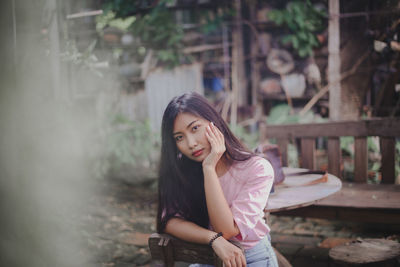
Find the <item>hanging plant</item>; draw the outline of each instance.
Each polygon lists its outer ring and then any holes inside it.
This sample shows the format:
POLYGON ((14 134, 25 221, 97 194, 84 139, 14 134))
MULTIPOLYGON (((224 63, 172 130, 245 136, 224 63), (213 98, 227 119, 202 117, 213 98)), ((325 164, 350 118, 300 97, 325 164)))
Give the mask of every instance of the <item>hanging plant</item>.
POLYGON ((286 25, 291 33, 284 36, 280 41, 284 44, 290 43, 300 57, 311 56, 313 47, 318 47, 320 43, 319 42, 316 33, 320 31, 325 27, 324 22, 327 17, 326 13, 315 8, 309 0, 305 1, 293 1, 287 4, 286 8, 281 10, 270 10, 267 16, 278 25, 286 25))
POLYGON ((183 30, 182 26, 176 23, 174 13, 168 10, 168 5, 172 0, 149 1, 131 0, 103 0, 103 6, 105 13, 104 17, 111 13, 113 14, 112 19, 123 19, 132 18, 126 30, 131 31, 133 35, 139 39, 142 47, 154 50, 159 61, 170 67, 178 65, 183 55, 181 51, 182 49, 183 30))

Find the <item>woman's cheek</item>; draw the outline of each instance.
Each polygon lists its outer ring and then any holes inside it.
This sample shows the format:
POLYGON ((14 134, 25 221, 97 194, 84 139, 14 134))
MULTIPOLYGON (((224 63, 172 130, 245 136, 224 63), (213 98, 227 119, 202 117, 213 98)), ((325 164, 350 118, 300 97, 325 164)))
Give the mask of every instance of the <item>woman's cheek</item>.
POLYGON ((181 141, 177 143, 177 146, 178 152, 182 153, 183 149, 182 148, 182 141, 181 141))

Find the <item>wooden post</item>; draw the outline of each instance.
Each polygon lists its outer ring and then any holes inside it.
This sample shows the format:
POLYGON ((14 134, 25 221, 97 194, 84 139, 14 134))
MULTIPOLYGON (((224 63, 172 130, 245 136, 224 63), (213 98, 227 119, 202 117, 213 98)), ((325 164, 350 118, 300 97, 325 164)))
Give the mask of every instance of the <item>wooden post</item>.
POLYGON ((173 247, 172 243, 170 239, 166 239, 165 241, 164 239, 164 243, 162 247, 164 260, 164 263, 166 267, 174 267, 175 265, 174 256, 173 247))
POLYGON ((336 176, 341 178, 341 170, 340 172, 341 159, 340 138, 338 137, 332 137, 328 138, 328 172, 336 176))
POLYGON ((279 138, 277 139, 277 143, 281 152, 282 160, 282 166, 288 166, 288 151, 287 153, 288 145, 288 141, 287 139, 279 138))
POLYGON ((234 4, 236 12, 235 23, 233 30, 232 37, 233 42, 232 53, 232 95, 231 118, 231 124, 236 126, 237 120, 237 107, 247 104, 247 97, 246 86, 247 84, 245 76, 244 67, 243 44, 243 39, 241 17, 241 0, 235 0, 234 4))
POLYGON ((301 138, 301 167, 304 168, 311 169, 311 170, 315 169, 315 139, 313 138, 301 138))
MULTIPOLYGON (((230 70, 229 63, 231 60, 229 53, 229 46, 228 33, 228 29, 226 24, 223 24, 222 27, 222 32, 223 48, 223 52, 224 72, 224 78, 225 90, 226 92, 230 91, 231 87, 230 77, 230 70)), ((226 119, 226 117, 222 117, 225 119, 226 119)))
POLYGON ((394 137, 380 137, 380 145, 382 158, 381 161, 381 168, 382 178, 381 183, 392 184, 396 183, 395 182, 395 149, 396 141, 394 137))
POLYGON ((237 57, 237 50, 238 50, 235 39, 237 39, 235 32, 233 35, 234 42, 233 40, 232 55, 232 69, 231 73, 232 85, 231 99, 230 97, 231 103, 230 124, 234 127, 235 127, 237 123, 237 112, 238 102, 239 80, 237 76, 237 64, 238 66, 237 57))
POLYGON ((366 183, 367 179, 368 160, 367 141, 367 137, 355 137, 355 146, 354 169, 355 176, 354 179, 355 182, 366 183))
POLYGON ((328 50, 329 54, 328 59, 328 72, 329 94, 329 112, 331 120, 341 120, 341 96, 340 73, 340 68, 341 64, 340 57, 340 20, 339 16, 340 10, 340 0, 329 0, 329 16, 330 14, 328 32, 329 32, 328 43, 328 50))
MULTIPOLYGON (((257 98, 258 92, 258 90, 261 77, 260 76, 260 69, 261 65, 257 58, 258 53, 259 49, 259 45, 257 37, 255 32, 252 32, 251 45, 251 104, 252 106, 256 106, 258 97, 257 98)), ((256 18, 256 1, 252 1, 249 8, 250 10, 250 17, 252 18, 256 18)))

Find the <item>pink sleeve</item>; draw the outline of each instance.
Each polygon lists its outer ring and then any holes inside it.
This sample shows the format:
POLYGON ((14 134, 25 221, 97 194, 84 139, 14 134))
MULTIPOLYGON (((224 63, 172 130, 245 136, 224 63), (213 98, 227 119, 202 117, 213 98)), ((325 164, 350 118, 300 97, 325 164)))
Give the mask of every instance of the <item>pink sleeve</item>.
POLYGON ((232 201, 231 209, 234 219, 241 233, 236 238, 240 240, 259 240, 269 232, 269 229, 264 220, 264 213, 263 211, 266 205, 273 182, 274 173, 272 167, 268 161, 264 159, 259 159, 250 166, 244 172, 247 177, 246 181, 236 199, 232 201))

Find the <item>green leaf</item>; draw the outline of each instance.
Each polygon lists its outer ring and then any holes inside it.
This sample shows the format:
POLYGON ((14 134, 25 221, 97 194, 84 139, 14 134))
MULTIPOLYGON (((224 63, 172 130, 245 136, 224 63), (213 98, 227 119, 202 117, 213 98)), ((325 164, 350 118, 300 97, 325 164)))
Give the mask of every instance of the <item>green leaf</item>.
POLYGON ((307 41, 305 40, 309 40, 308 39, 307 33, 303 31, 299 31, 297 34, 297 37, 298 35, 299 39, 307 41))
POLYGON ((269 19, 270 19, 276 23, 278 25, 282 25, 284 21, 284 15, 285 15, 283 11, 277 10, 270 10, 267 15, 269 19))
POLYGON ((287 35, 284 35, 286 36, 282 37, 281 41, 283 44, 287 44, 292 42, 293 35, 291 34, 287 35))
POLYGON ((299 56, 304 58, 307 54, 307 50, 305 48, 301 48, 298 50, 299 56))
POLYGON ((298 38, 294 35, 292 35, 292 44, 295 49, 299 49, 299 45, 300 43, 298 38))
POLYGON ((272 108, 267 119, 267 123, 270 124, 279 124, 288 123, 288 121, 292 121, 293 119, 294 118, 290 118, 289 113, 290 115, 290 107, 286 104, 281 104, 272 108))

